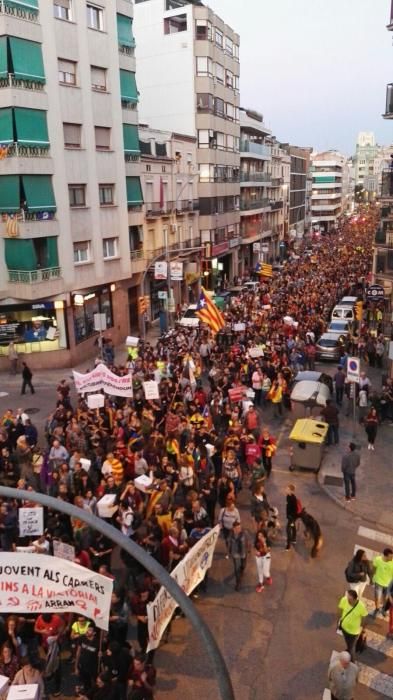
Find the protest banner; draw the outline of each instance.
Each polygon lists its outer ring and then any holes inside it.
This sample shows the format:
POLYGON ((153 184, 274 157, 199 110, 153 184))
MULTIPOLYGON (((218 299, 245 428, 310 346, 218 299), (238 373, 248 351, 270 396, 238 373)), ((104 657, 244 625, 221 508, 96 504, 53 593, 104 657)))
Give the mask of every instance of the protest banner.
POLYGON ((107 394, 124 397, 133 397, 132 375, 130 374, 119 376, 110 371, 104 364, 100 364, 91 371, 85 374, 80 373, 73 370, 73 376, 77 393, 81 393, 96 392, 102 389, 107 394))
POLYGON ((43 534, 43 523, 44 525, 43 509, 40 505, 36 507, 31 507, 19 508, 18 514, 19 524, 19 536, 24 537, 39 536, 43 534))
POLYGON ((250 348, 248 351, 248 353, 250 357, 255 359, 264 356, 264 352, 262 347, 258 346, 257 346, 250 348))
POLYGON ((146 400, 152 400, 159 399, 159 395, 158 384, 156 381, 145 381, 147 382, 143 382, 143 386, 146 400))
POLYGON ((70 561, 74 561, 75 557, 75 546, 63 542, 59 540, 53 540, 53 552, 55 557, 59 557, 66 560, 70 561))
POLYGON ((243 322, 238 322, 233 325, 233 330, 236 332, 240 332, 245 331, 246 327, 246 324, 243 322))
MULTIPOLYGON (((212 563, 215 548, 221 528, 217 525, 196 543, 174 569, 171 575, 188 596, 204 578, 212 563)), ((154 601, 147 605, 147 611, 149 638, 148 651, 156 649, 159 645, 162 636, 171 619, 177 604, 165 588, 161 587, 154 601)))
POLYGON ((73 612, 93 620, 100 629, 108 630, 113 580, 72 562, 57 557, 40 554, 32 554, 0 552, 0 612, 20 614, 24 612, 33 613, 56 613, 73 612))
POLYGON ((242 386, 238 386, 240 387, 233 388, 228 390, 228 392, 229 398, 231 402, 237 402, 242 400, 243 396, 245 393, 246 387, 242 386))

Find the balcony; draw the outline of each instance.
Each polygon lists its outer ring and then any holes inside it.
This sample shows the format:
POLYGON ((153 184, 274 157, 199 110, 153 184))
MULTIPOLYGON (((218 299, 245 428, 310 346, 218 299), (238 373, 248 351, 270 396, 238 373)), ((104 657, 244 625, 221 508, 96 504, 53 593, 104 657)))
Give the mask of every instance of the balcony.
POLYGON ((256 183, 269 184, 271 181, 271 174, 262 172, 252 172, 254 173, 241 172, 240 177, 240 183, 256 183))
POLYGON ((8 72, 8 75, 0 78, 0 88, 12 88, 25 89, 31 91, 35 91, 44 92, 45 84, 41 82, 33 82, 29 80, 19 79, 21 78, 15 78, 14 74, 8 72))
POLYGON ((162 204, 158 202, 146 203, 146 218, 151 219, 158 217, 168 217, 172 215, 180 215, 188 213, 194 214, 199 208, 199 199, 194 200, 186 200, 168 201, 162 204))
POLYGON ((50 157, 50 146, 25 146, 15 142, 2 147, 1 146, 0 152, 2 157, 11 158, 15 157, 20 158, 46 158, 50 157))
POLYGON ((271 180, 271 186, 273 187, 277 187, 282 186, 283 182, 283 178, 281 177, 272 177, 271 180))
POLYGON ((50 281, 48 280, 61 278, 61 268, 57 267, 52 267, 54 268, 40 269, 32 271, 14 270, 9 270, 9 282, 14 283, 23 282, 21 283, 35 284, 50 281))
POLYGON ((393 168, 391 169, 387 169, 382 171, 382 179, 381 194, 381 198, 393 198, 393 168))
POLYGON ((271 199, 270 203, 272 212, 283 208, 283 200, 276 200, 272 201, 271 199))
POLYGON ((393 248, 393 230, 389 229, 383 229, 381 228, 376 231, 374 242, 377 247, 384 247, 393 248))
POLYGON ((26 20, 32 22, 38 22, 39 14, 38 9, 30 9, 23 7, 14 6, 12 2, 8 2, 8 0, 0 0, 0 14, 8 15, 16 18, 26 20))
POLYGON ((393 83, 387 85, 386 90, 386 100, 385 113, 382 115, 384 119, 393 119, 393 83))
POLYGON ((272 159, 271 158, 271 147, 264 144, 260 144, 249 140, 240 140, 240 153, 258 157, 268 160, 272 159))
POLYGON ((240 205, 240 211, 253 211, 258 209, 262 209, 270 207, 270 198, 263 198, 261 199, 245 200, 241 200, 240 205))
POLYGON ((8 270, 9 284, 13 286, 9 290, 10 294, 20 299, 33 300, 39 299, 43 297, 61 294, 64 290, 64 285, 62 277, 61 268, 55 266, 54 268, 42 269, 32 271, 18 270, 8 270))

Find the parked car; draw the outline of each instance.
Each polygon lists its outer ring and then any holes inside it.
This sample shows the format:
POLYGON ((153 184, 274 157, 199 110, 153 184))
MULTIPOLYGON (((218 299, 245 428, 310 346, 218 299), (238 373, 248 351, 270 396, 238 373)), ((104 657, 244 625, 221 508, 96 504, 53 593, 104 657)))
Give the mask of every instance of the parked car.
POLYGON ((294 384, 303 381, 312 381, 324 384, 328 387, 332 394, 333 388, 333 380, 331 376, 326 373, 317 371, 306 370, 298 372, 294 379, 294 384))
POLYGON ((254 292, 258 290, 260 286, 260 282, 258 281, 246 281, 243 286, 243 290, 248 291, 252 291, 254 292))
POLYGON ((343 343, 343 336, 339 333, 325 332, 316 343, 316 360, 325 360, 338 361, 341 356, 341 350, 343 343))
POLYGON ((352 322, 347 320, 334 320, 329 323, 326 332, 331 333, 339 333, 344 339, 350 334, 351 330, 352 322))
POLYGON ((345 296, 340 300, 339 305, 342 306, 349 306, 353 307, 356 303, 358 300, 358 298, 354 296, 345 296))
POLYGON ((200 321, 196 314, 197 304, 193 304, 189 305, 179 322, 180 325, 187 327, 199 327, 200 321))
POLYGON ((331 316, 331 321, 337 320, 341 320, 354 321, 355 317, 354 306, 347 305, 343 305, 339 304, 334 307, 331 316))

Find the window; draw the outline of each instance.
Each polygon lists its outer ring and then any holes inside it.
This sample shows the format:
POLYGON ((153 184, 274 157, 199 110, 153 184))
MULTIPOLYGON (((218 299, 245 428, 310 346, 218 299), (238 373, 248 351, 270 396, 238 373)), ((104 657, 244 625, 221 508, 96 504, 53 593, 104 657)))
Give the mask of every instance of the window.
POLYGON ((106 83, 107 69, 95 66, 91 66, 91 85, 94 90, 106 91, 106 83))
POLYGON ((86 4, 87 14, 87 23, 88 27, 96 30, 103 31, 103 9, 91 4, 86 4))
POLYGON ((223 48, 223 33, 219 30, 216 27, 215 29, 215 41, 216 45, 222 48, 223 48))
POLYGON ((58 73, 59 83, 63 84, 72 85, 76 85, 76 69, 77 63, 73 61, 58 59, 58 73))
POLYGON ((211 40, 212 36, 212 24, 208 20, 200 19, 196 19, 196 40, 211 40))
POLYGON ((81 148, 81 124, 69 123, 63 123, 63 128, 64 144, 66 148, 81 148))
POLYGON ((86 206, 86 185, 82 184, 78 184, 74 185, 68 185, 69 195, 69 199, 70 207, 82 207, 86 206))
POLYGON ((95 126, 95 140, 96 150, 110 150, 110 142, 111 128, 95 126))
POLYGON ((233 88, 234 86, 234 76, 232 72, 228 70, 226 70, 225 75, 225 81, 226 87, 233 88))
POLYGON ((73 244, 74 264, 88 262, 90 261, 90 242, 88 241, 80 242, 73 244))
POLYGON ((53 5, 54 17, 62 20, 71 21, 72 19, 72 5, 71 0, 54 0, 53 5))
POLYGON ((198 130, 198 148, 208 148, 213 147, 214 136, 214 132, 211 130, 198 130))
POLYGON ((213 65, 212 60, 208 57, 197 57, 197 75, 201 76, 205 76, 207 75, 212 76, 213 74, 213 65))
POLYGON ((146 172, 151 172, 151 166, 152 165, 148 164, 146 166, 146 172))
POLYGON ((166 173, 166 166, 162 166, 162 173, 166 173))
POLYGON ((217 116, 221 116, 224 117, 225 115, 225 105, 224 101, 220 98, 214 98, 214 112, 217 116))
POLYGON ((110 184, 111 185, 99 185, 99 200, 101 206, 110 205, 114 205, 114 185, 110 184))
POLYGON ((234 136, 228 134, 226 138, 226 144, 227 150, 229 150, 233 151, 234 149, 234 136))
POLYGON ((184 0, 166 0, 166 11, 177 9, 184 7, 184 0))
POLYGON ((224 79, 225 73, 224 68, 221 64, 217 63, 215 68, 216 68, 215 74, 216 76, 217 81, 221 83, 224 83, 224 79))
POLYGON ((198 112, 212 112, 214 105, 214 100, 212 95, 208 93, 197 93, 197 108, 198 112))
POLYGON ((214 181, 214 166, 209 164, 200 164, 199 171, 199 179, 201 183, 204 182, 210 182, 214 181))
POLYGON ((225 51, 227 55, 232 56, 233 56, 233 48, 234 50, 233 42, 230 38, 226 36, 225 39, 225 51))
POLYGON ((167 144, 165 143, 157 143, 156 141, 156 156, 159 157, 167 157, 167 144))
POLYGON ((225 150, 225 137, 224 133, 220 132, 215 132, 216 149, 221 150, 225 150))
POLYGON ((227 119, 232 120, 234 120, 235 114, 234 106, 230 103, 226 103, 226 115, 227 119))
POLYGON ((118 256, 118 238, 107 238, 103 240, 103 259, 113 258, 118 256))
POLYGON ((164 32, 166 35, 171 34, 187 31, 187 14, 182 14, 180 15, 173 16, 164 19, 164 32))

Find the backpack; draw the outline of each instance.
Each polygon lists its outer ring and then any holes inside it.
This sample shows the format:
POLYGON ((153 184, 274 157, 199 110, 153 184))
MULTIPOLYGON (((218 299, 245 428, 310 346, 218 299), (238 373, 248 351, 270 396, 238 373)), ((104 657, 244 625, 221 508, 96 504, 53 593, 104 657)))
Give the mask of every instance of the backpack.
POLYGON ((302 513, 303 509, 302 503, 298 497, 296 497, 296 512, 297 516, 298 516, 302 513))

